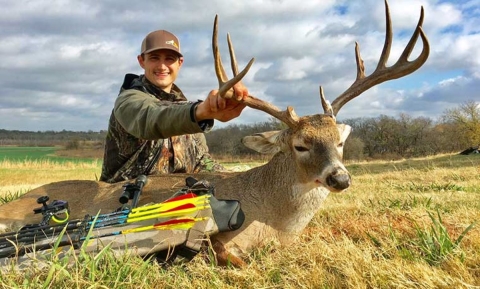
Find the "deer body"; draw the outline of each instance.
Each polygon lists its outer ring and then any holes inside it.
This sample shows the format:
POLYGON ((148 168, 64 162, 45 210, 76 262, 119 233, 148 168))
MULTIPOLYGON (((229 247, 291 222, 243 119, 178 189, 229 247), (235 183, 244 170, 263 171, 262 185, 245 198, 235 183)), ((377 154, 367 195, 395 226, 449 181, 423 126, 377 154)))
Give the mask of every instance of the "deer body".
MULTIPOLYGON (((349 127, 342 125, 337 126, 330 116, 318 115, 315 117, 327 123, 314 129, 311 122, 305 122, 305 127, 300 127, 295 131, 289 130, 267 133, 270 138, 267 142, 264 134, 260 134, 249 140, 249 145, 260 150, 279 150, 267 164, 242 173, 206 174, 195 175, 197 179, 204 179, 214 184, 217 199, 239 199, 246 218, 244 225, 238 230, 215 235, 215 240, 221 243, 223 247, 238 256, 244 254, 250 249, 274 238, 285 244, 293 240, 307 225, 318 210, 330 191, 340 190, 327 185, 327 179, 334 171, 339 175, 349 175, 341 163, 342 150, 334 148, 333 143, 343 143, 340 132, 348 131, 342 137, 348 136, 349 127), (328 135, 337 139, 324 141, 330 148, 312 146, 308 152, 301 152, 303 159, 291 151, 293 135, 308 133, 313 138, 328 135), (328 152, 335 150, 333 155, 328 152)), ((120 206, 118 199, 122 191, 123 183, 113 184, 91 181, 64 181, 45 185, 30 192, 18 199, 0 207, 0 226, 8 227, 14 224, 18 226, 38 222, 40 217, 33 214, 33 209, 39 206, 36 202, 37 197, 48 195, 51 200, 64 200, 70 202, 71 218, 78 219, 86 214, 95 215, 100 211, 104 213, 111 212, 120 206)), ((160 202, 171 196, 178 188, 182 187, 188 174, 151 176, 142 194, 140 205, 152 202, 160 202)), ((344 186, 349 186, 349 178, 344 186)), ((309 139, 303 135, 303 139, 309 139)))

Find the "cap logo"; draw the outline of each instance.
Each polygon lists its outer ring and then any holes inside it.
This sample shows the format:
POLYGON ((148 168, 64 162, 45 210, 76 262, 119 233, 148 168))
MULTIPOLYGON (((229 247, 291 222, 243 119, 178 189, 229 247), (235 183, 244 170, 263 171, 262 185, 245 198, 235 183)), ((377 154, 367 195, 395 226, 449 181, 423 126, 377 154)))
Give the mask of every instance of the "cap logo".
POLYGON ((171 40, 167 41, 164 43, 169 44, 173 46, 177 49, 179 49, 178 45, 176 44, 174 40, 171 40))

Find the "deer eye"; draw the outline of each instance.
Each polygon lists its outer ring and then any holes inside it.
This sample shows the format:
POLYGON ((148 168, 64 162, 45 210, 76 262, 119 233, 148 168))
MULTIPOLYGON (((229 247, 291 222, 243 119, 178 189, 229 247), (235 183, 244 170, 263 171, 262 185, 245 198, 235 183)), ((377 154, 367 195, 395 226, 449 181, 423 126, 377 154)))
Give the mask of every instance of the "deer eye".
POLYGON ((309 150, 308 148, 301 146, 294 146, 295 150, 297 150, 299 152, 304 152, 309 150))
POLYGON ((338 145, 338 147, 343 147, 344 146, 344 142, 340 142, 338 145))

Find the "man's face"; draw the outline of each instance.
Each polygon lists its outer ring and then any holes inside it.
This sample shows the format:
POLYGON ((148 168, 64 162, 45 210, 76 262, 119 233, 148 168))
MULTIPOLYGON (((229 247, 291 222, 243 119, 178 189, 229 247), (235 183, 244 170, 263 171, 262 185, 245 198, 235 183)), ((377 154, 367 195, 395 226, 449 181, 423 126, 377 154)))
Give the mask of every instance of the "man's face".
POLYGON ((173 83, 176 79, 181 66, 183 62, 183 58, 181 58, 173 51, 164 49, 160 49, 146 54, 142 56, 138 56, 138 60, 140 65, 145 71, 145 75, 148 80, 152 83, 166 92, 170 92, 173 83))

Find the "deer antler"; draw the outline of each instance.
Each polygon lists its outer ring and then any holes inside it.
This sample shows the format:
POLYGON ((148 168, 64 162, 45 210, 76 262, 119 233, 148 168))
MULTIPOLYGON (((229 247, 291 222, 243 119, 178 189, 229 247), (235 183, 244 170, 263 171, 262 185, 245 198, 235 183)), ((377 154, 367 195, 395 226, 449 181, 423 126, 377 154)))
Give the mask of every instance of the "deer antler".
MULTIPOLYGON (((218 15, 215 16, 214 27, 212 41, 212 46, 216 73, 219 83, 219 89, 218 93, 225 98, 232 98, 233 94, 232 87, 244 77, 250 68, 254 61, 253 57, 244 69, 239 73, 233 46, 229 34, 227 34, 227 39, 228 43, 232 69, 234 76, 233 78, 229 80, 224 69, 221 58, 218 46, 218 41, 217 37, 218 31, 218 15)), ((291 106, 288 106, 286 111, 282 111, 277 107, 272 104, 259 99, 250 95, 247 97, 240 101, 253 109, 261 110, 282 121, 292 128, 296 126, 299 120, 299 119, 291 106)))
POLYGON ((413 72, 422 66, 426 61, 429 55, 430 48, 428 40, 422 28, 424 16, 424 10, 422 5, 420 18, 415 30, 409 42, 405 48, 402 54, 394 65, 386 68, 386 63, 389 57, 392 41, 392 27, 389 9, 387 0, 385 0, 386 24, 386 34, 384 46, 377 67, 373 73, 366 78, 364 64, 360 54, 359 44, 356 42, 355 50, 357 67, 357 75, 356 79, 352 85, 332 102, 333 114, 336 115, 343 105, 370 88, 376 85, 386 81, 403 77, 413 72), (422 37, 423 47, 421 54, 413 62, 407 60, 415 46, 419 35, 422 37))

